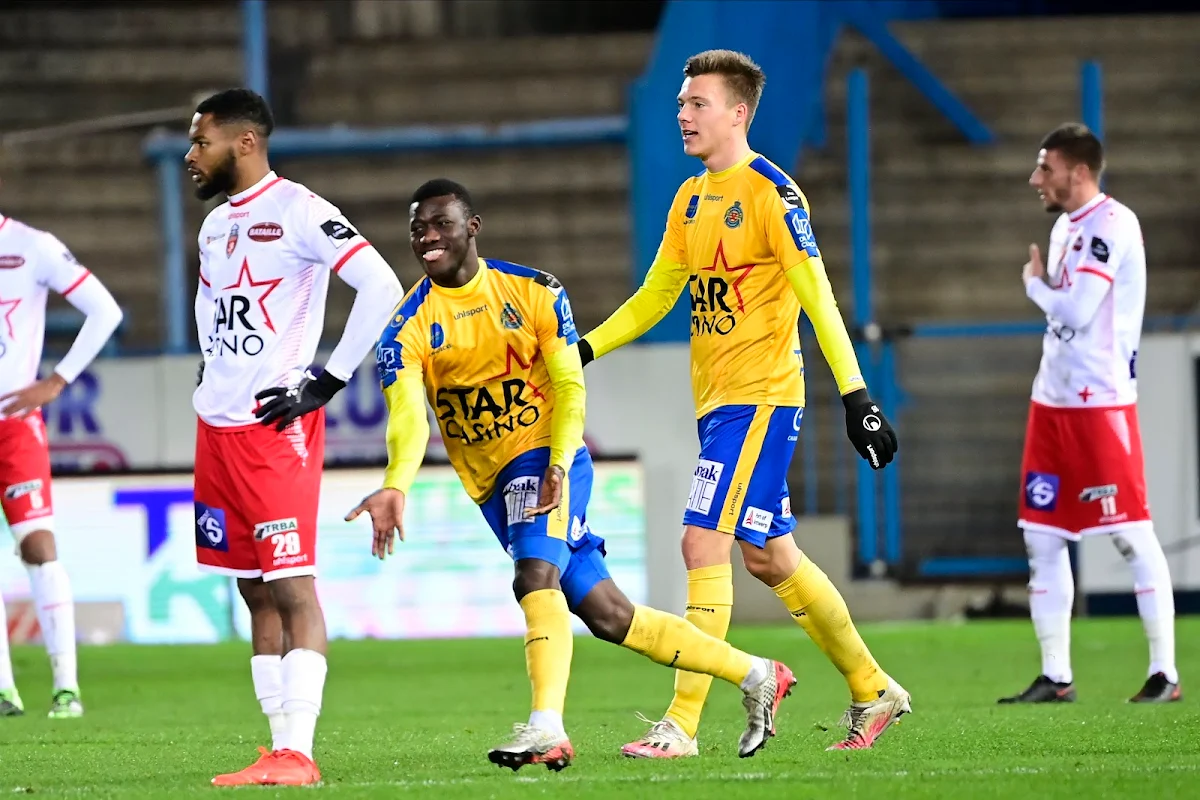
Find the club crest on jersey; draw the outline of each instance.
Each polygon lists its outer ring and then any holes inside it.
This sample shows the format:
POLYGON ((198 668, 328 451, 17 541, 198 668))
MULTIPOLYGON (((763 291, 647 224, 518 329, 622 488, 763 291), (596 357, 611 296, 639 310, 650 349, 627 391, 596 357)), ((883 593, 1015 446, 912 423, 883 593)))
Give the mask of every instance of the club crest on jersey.
POLYGON ((24 265, 25 259, 19 255, 4 255, 0 257, 0 269, 15 269, 24 265))
POLYGON ((740 226, 744 220, 744 212, 739 201, 735 201, 733 205, 725 212, 724 221, 727 227, 734 229, 740 226))
POLYGON ((254 224, 248 231, 248 237, 255 242, 268 242, 275 241, 283 237, 284 233, 282 226, 277 223, 271 222, 254 224))
POLYGON ((239 226, 235 222, 231 227, 226 244, 226 252, 227 258, 232 256, 238 242, 239 236, 239 226))
POLYGON ((503 327, 510 330, 517 330, 522 326, 523 322, 521 315, 511 303, 505 302, 500 314, 500 319, 503 327))
POLYGON ((1083 241, 1082 236, 1078 236, 1072 246, 1072 251, 1080 251, 1083 246, 1083 241))

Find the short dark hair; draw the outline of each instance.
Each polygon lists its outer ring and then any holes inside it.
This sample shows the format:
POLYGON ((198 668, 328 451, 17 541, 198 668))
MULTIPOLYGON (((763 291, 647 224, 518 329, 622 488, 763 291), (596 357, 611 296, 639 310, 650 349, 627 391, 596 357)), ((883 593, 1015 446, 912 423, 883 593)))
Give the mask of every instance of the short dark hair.
POLYGON ((464 206, 468 217, 476 215, 472 198, 467 189, 459 183, 445 178, 436 178, 428 181, 420 186, 411 197, 410 204, 416 204, 435 197, 452 196, 464 206))
POLYGON ((1085 164, 1093 175, 1098 177, 1105 167, 1104 152, 1103 145, 1095 134, 1085 125, 1073 121, 1061 125, 1045 136, 1041 142, 1040 148, 1048 151, 1053 150, 1060 152, 1069 165, 1085 164))
POLYGON ((761 67, 745 54, 731 50, 719 49, 705 51, 690 57, 685 64, 684 73, 686 77, 695 77, 708 74, 717 74, 723 78, 733 100, 747 105, 748 112, 747 127, 752 122, 765 87, 766 77, 761 67))
POLYGON ((269 137, 275 126, 272 111, 264 98, 249 88, 232 88, 214 94, 202 101, 196 108, 197 114, 210 114, 218 125, 223 125, 235 122, 243 122, 254 126, 261 137, 269 137))

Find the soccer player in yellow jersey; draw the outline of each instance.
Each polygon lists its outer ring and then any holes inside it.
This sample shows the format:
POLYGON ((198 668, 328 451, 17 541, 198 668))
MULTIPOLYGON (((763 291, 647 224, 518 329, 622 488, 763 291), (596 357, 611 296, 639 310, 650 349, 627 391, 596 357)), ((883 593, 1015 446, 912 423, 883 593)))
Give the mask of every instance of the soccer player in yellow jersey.
MULTIPOLYGON (((810 224, 806 199, 786 173, 748 147, 747 132, 766 82, 762 70, 746 55, 717 49, 692 56, 685 65, 678 116, 685 152, 702 160, 706 170, 683 183, 675 197, 657 255, 639 291, 606 321, 582 339, 579 347, 584 364, 632 341, 655 325, 670 309, 686 285, 690 290, 692 380, 701 449, 684 517, 683 554, 688 573, 686 617, 704 631, 723 638, 728 630, 733 599, 731 545, 737 539, 748 571, 774 589, 794 619, 845 676, 852 702, 843 720, 849 735, 829 749, 866 749, 899 716, 910 711, 910 695, 880 669, 853 625, 843 598, 828 577, 799 550, 791 534, 794 528, 786 480, 803 414, 804 386, 798 331, 799 311, 806 310, 843 396, 849 437, 860 455, 878 470, 891 461, 897 445, 895 433, 869 396, 828 280, 810 224)), ((696 755, 698 722, 711 682, 706 676, 678 671, 673 704, 644 737, 623 747, 626 756, 668 758, 696 755)))
POLYGON ((377 348, 377 366, 389 413, 387 440, 389 460, 382 489, 368 496, 346 519, 368 512, 374 528, 373 553, 381 559, 393 552, 394 534, 400 532, 405 499, 425 453, 429 432, 422 392, 434 408, 450 462, 500 542, 515 562, 514 592, 526 618, 525 653, 532 690, 532 711, 528 724, 516 724, 513 739, 488 752, 491 762, 516 769, 535 762, 562 770, 575 756, 562 720, 572 652, 571 612, 579 616, 598 638, 621 645, 664 665, 724 679, 742 688, 748 721, 739 743, 739 756, 752 756, 774 733, 775 711, 796 680, 787 666, 741 652, 680 617, 631 603, 610 578, 604 559, 604 540, 591 531, 586 517, 594 467, 583 441, 585 394, 577 333, 566 293, 555 277, 528 267, 478 257, 476 240, 481 224, 465 187, 441 178, 425 184, 414 194, 410 211, 411 244, 426 274, 399 305, 377 348))

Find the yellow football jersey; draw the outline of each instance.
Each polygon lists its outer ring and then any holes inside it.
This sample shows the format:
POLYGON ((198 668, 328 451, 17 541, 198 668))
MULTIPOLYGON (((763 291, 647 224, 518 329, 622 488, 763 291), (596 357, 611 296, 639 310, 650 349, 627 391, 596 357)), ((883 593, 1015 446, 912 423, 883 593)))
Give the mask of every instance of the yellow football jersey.
POLYGON ((478 273, 465 286, 454 289, 437 286, 426 277, 411 289, 382 336, 376 354, 379 377, 385 391, 401 374, 411 370, 422 376, 428 401, 435 413, 449 459, 472 499, 479 504, 489 496, 500 470, 523 452, 550 445, 555 395, 545 360, 579 341, 566 291, 553 276, 534 269, 498 260, 480 259, 478 273))
POLYGON ((804 406, 805 396, 798 326, 802 297, 843 395, 865 386, 831 290, 809 220, 807 201, 790 177, 763 156, 753 152, 737 164, 716 174, 706 171, 683 182, 673 201, 658 254, 639 293, 586 337, 597 357, 639 336, 667 312, 686 284, 690 293, 692 380, 697 418, 725 405, 804 406))

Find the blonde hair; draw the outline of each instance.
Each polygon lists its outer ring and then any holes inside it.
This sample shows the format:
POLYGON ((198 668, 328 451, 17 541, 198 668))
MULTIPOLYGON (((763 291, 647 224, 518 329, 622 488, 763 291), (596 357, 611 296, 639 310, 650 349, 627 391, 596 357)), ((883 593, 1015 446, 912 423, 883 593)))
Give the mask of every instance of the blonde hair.
POLYGON ((739 52, 723 49, 705 51, 687 59, 683 72, 686 77, 694 77, 711 74, 719 75, 723 78, 733 100, 739 103, 745 103, 748 109, 747 128, 752 121, 762 96, 766 81, 765 74, 760 66, 748 56, 739 52))

